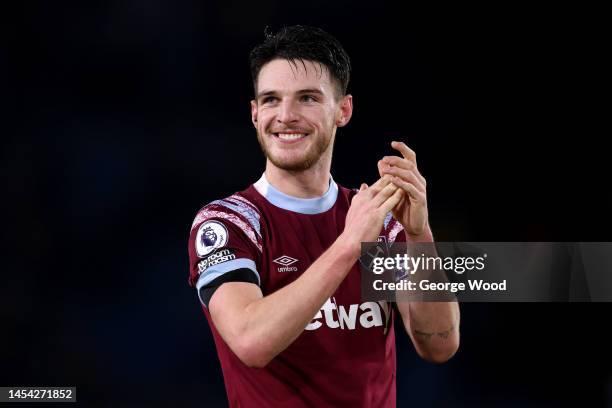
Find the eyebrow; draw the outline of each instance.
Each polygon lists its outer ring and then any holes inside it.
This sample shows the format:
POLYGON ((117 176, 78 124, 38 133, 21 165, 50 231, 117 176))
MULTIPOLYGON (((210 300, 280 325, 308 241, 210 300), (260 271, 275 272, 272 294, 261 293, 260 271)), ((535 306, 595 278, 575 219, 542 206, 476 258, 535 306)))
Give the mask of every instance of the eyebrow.
POLYGON ((313 93, 321 95, 323 95, 323 93, 321 90, 314 88, 307 88, 309 89, 304 89, 297 92, 299 94, 313 93))
MULTIPOLYGON (((312 93, 320 95, 324 95, 322 91, 316 88, 306 88, 308 89, 303 89, 296 92, 298 94, 307 94, 312 93)), ((277 92, 273 90, 265 90, 260 92, 259 92, 257 96, 258 99, 264 96, 266 96, 275 95, 277 92)))

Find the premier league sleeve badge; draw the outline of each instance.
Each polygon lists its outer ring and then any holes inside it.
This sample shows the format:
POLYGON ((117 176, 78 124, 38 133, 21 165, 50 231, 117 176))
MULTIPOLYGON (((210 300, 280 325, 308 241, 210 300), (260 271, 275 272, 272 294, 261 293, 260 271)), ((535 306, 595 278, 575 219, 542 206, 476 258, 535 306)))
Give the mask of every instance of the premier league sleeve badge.
POLYGON ((195 246, 196 244, 196 252, 199 257, 203 257, 209 254, 215 250, 226 245, 228 241, 228 232, 225 226, 221 223, 217 221, 207 221, 200 226, 196 236, 195 246))

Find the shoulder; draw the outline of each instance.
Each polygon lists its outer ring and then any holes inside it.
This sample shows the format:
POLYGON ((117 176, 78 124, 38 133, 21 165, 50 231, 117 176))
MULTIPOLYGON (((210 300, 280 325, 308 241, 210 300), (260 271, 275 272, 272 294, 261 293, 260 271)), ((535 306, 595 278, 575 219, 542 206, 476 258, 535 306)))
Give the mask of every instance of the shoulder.
POLYGON ((203 206, 197 213, 191 225, 191 235, 198 234, 202 234, 205 230, 221 228, 217 226, 228 227, 235 232, 244 234, 260 252, 262 248, 261 215, 262 213, 257 203, 247 189, 225 198, 213 201, 203 206))
POLYGON ((230 279, 244 281, 244 276, 235 276, 241 273, 236 271, 246 269, 252 271, 249 281, 259 283, 260 279, 257 270, 257 263, 263 247, 260 220, 260 210, 244 192, 239 192, 225 198, 213 201, 203 206, 197 213, 191 226, 188 245, 190 267, 189 284, 199 290, 212 282, 226 281, 230 279))

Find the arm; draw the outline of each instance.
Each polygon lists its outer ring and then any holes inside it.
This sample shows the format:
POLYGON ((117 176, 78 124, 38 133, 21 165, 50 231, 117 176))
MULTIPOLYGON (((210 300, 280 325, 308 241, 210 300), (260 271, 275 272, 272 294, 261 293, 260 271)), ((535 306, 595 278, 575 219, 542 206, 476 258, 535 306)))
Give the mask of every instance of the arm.
POLYGON ((213 323, 224 340, 236 355, 248 366, 263 367, 296 339, 324 303, 335 291, 359 257, 361 242, 375 240, 381 228, 385 216, 400 200, 401 192, 396 186, 390 183, 390 177, 384 177, 370 187, 363 185, 358 194, 354 197, 347 215, 344 231, 326 252, 321 255, 301 276, 292 283, 265 297, 256 285, 239 282, 224 283, 213 294, 209 303, 209 309, 213 323))
MULTIPOLYGON (((422 301, 412 302, 399 300, 396 304, 401 315, 404 326, 414 345, 417 352, 423 359, 435 363, 443 363, 450 359, 458 350, 460 338, 459 332, 460 316, 458 302, 426 302, 422 301)), ((428 226, 421 236, 407 236, 407 242, 433 242, 433 237, 428 226)), ((430 276, 421 279, 437 280, 430 276)))
MULTIPOLYGON (((412 302, 406 301, 396 303, 406 330, 412 341, 419 355, 426 360, 437 363, 445 362, 455 354, 459 346, 459 332, 460 314, 457 302, 412 302)), ((393 156, 387 156, 378 162, 378 169, 381 176, 387 175, 393 176, 393 182, 403 190, 404 195, 393 211, 393 217, 403 225, 407 242, 433 242, 433 236, 429 227, 426 192, 426 181, 417 168, 415 152, 403 143, 393 142, 392 147, 396 149, 402 154, 402 158, 393 156)))
POLYGON ((397 306, 400 313, 405 327, 419 355, 424 359, 433 363, 443 363, 449 360, 458 350, 460 337, 459 332, 460 314, 457 302, 397 302, 397 306))

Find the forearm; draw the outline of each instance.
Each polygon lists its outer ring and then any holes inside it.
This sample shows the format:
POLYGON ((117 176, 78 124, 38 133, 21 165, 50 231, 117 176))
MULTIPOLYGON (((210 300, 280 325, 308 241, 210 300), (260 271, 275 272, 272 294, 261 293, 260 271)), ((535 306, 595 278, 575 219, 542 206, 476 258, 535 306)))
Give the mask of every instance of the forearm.
MULTIPOLYGON (((441 362, 448 360, 456 351, 459 345, 459 335, 460 313, 457 301, 443 302, 405 301, 398 301, 397 306, 407 331, 419 355, 430 361, 441 362)), ((417 275, 422 274, 418 279, 441 280, 447 280, 441 271, 418 271, 417 275), (423 276, 426 272, 430 276, 423 276)), ((422 236, 407 236, 407 242, 433 242, 433 237, 429 228, 422 236)), ((437 255, 433 246, 429 255, 433 256, 437 255)))
POLYGON ((460 338, 459 332, 460 318, 460 312, 457 302, 398 302, 397 306, 401 314, 404 325, 419 355, 432 362, 443 362, 449 359, 458 349, 460 338))
POLYGON ((256 350, 256 359, 260 365, 264 365, 291 344, 303 331, 305 327, 313 318, 328 298, 332 295, 358 259, 359 251, 357 246, 348 243, 341 235, 328 250, 321 255, 302 275, 292 283, 267 296, 250 302, 244 309, 241 337, 247 341, 251 350, 256 350))

